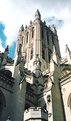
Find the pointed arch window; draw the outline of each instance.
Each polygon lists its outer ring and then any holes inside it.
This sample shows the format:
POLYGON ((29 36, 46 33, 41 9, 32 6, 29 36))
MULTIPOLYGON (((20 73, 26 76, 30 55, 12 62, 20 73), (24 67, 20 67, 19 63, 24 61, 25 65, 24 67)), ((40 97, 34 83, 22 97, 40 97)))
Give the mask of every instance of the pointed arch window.
POLYGON ((68 97, 68 99, 67 104, 71 111, 71 92, 68 97))
POLYGON ((33 57, 33 49, 31 49, 31 52, 30 59, 34 58, 33 57))
POLYGON ((42 50, 42 58, 45 59, 45 51, 43 47, 42 50))
POLYGON ((34 38, 34 27, 32 27, 32 38, 34 38))
MULTIPOLYGON (((26 63, 27 60, 27 53, 25 51, 25 56, 24 57, 26 63)), ((27 50, 26 49, 26 51, 27 51, 27 50)))
POLYGON ((28 43, 29 33, 30 32, 27 32, 26 37, 26 43, 28 43))

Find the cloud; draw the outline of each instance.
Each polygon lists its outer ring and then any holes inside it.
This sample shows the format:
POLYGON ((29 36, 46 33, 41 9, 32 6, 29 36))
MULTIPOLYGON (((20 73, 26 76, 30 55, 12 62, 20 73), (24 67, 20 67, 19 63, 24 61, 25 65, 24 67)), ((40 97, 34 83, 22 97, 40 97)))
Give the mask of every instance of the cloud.
POLYGON ((55 17, 56 16, 52 16, 52 17, 45 18, 46 23, 49 27, 49 25, 52 26, 54 24, 57 29, 61 29, 59 28, 63 27, 64 21, 55 17))
POLYGON ((59 40, 60 46, 60 48, 62 56, 63 58, 65 55, 65 46, 67 43, 70 49, 71 47, 71 25, 70 24, 66 24, 64 27, 58 30, 58 34, 59 36, 58 37, 60 41, 59 40))
POLYGON ((33 1, 37 4, 38 3, 42 5, 43 6, 47 6, 48 9, 52 8, 53 9, 58 9, 58 11, 60 7, 61 8, 69 7, 70 9, 71 5, 71 0, 58 0, 60 1, 54 0, 45 0, 47 1, 41 0, 28 0, 30 1, 34 2, 33 1))

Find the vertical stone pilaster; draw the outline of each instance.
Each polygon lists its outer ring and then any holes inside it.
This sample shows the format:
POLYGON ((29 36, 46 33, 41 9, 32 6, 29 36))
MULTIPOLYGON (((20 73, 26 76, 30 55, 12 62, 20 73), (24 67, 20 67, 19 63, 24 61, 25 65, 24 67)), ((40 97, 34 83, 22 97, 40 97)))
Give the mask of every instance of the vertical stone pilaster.
POLYGON ((35 27, 35 31, 34 44, 34 55, 38 54, 40 58, 41 56, 41 33, 40 20, 35 20, 36 26, 35 27))
POLYGON ((59 78, 60 76, 59 71, 57 65, 55 65, 55 69, 53 75, 53 85, 51 90, 52 92, 52 101, 53 115, 53 121, 66 121, 65 117, 63 104, 62 101, 61 92, 59 82, 59 78))

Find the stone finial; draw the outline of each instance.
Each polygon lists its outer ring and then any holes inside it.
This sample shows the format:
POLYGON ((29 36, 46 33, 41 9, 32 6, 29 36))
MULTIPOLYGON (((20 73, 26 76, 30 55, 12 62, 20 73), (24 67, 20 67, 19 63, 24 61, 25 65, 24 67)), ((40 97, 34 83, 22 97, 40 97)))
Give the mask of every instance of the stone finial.
POLYGON ((46 21, 44 19, 44 23, 46 26, 46 21))
POLYGON ((67 56, 68 62, 71 63, 71 52, 67 44, 66 45, 66 51, 65 51, 67 56))
POLYGON ((32 25, 32 21, 30 21, 30 25, 32 25))
POLYGON ((41 19, 41 15, 38 9, 37 10, 35 14, 35 19, 39 19, 40 20, 41 19))
POLYGON ((20 28, 21 33, 23 30, 24 32, 24 28, 23 23, 20 28))
POLYGON ((25 29, 27 29, 27 25, 26 24, 25 29))
POLYGON ((7 44, 7 47, 6 47, 4 52, 7 52, 8 54, 9 50, 9 46, 7 44))
POLYGON ((67 44, 66 45, 66 51, 64 52, 67 52, 67 50, 70 54, 70 50, 67 44))
POLYGON ((55 26, 54 23, 51 27, 51 29, 53 32, 53 33, 57 34, 57 31, 55 26))

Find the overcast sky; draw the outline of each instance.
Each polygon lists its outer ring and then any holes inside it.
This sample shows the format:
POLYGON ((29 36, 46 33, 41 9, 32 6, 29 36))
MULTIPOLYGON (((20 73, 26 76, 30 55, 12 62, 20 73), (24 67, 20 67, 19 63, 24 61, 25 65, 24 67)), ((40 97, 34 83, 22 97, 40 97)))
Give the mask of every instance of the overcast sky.
POLYGON ((34 15, 37 9, 40 11, 42 20, 46 20, 47 24, 51 24, 54 23, 56 25, 59 39, 60 47, 61 52, 62 50, 62 57, 65 56, 65 46, 67 43, 70 49, 71 47, 71 16, 71 0, 0 0, 0 51, 4 51, 4 47, 5 49, 6 45, 9 45, 10 47, 10 51, 11 49, 10 56, 12 56, 13 57, 15 48, 15 44, 18 34, 19 29, 22 24, 25 26, 26 24, 29 25, 30 20, 34 20, 34 15))

